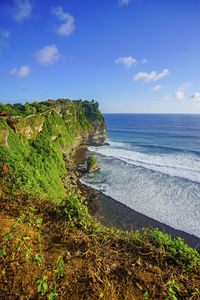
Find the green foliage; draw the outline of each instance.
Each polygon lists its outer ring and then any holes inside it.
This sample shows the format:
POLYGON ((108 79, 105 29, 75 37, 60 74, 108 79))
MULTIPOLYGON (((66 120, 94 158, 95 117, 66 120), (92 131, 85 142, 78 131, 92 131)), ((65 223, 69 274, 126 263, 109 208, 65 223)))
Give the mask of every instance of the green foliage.
POLYGON ((63 277, 65 275, 64 268, 64 263, 63 256, 60 255, 55 263, 55 266, 54 273, 56 276, 57 277, 63 277))
POLYGON ((42 260, 40 255, 38 254, 36 254, 36 255, 32 257, 32 262, 38 265, 40 265, 42 260))
POLYGON ((197 288, 194 289, 196 290, 192 293, 192 297, 190 297, 190 300, 194 299, 198 298, 199 300, 200 296, 200 290, 197 288), (195 297, 196 298, 194 298, 194 297, 195 297))
POLYGON ((35 101, 32 103, 26 102, 24 105, 20 103, 16 103, 12 105, 10 104, 4 104, 0 103, 0 114, 3 110, 8 112, 10 116, 20 116, 25 117, 29 115, 41 113, 46 111, 50 107, 52 107, 58 104, 70 104, 69 109, 72 114, 76 110, 77 118, 80 122, 82 120, 89 121, 100 120, 104 120, 104 118, 99 110, 99 103, 97 102, 93 103, 89 101, 75 100, 71 101, 68 99, 64 99, 62 98, 52 102, 44 101, 41 102, 35 101))
POLYGON ((146 291, 143 296, 144 296, 144 299, 149 299, 150 296, 149 295, 148 291, 146 291))
POLYGON ((48 290, 48 286, 47 281, 48 277, 47 276, 43 276, 41 279, 41 277, 37 277, 35 281, 37 285, 38 292, 40 292, 43 297, 47 292, 48 290))
POLYGON ((0 256, 5 256, 6 254, 6 249, 0 249, 0 256))
POLYGON ((86 118, 90 120, 91 121, 93 121, 97 119, 100 120, 104 120, 104 118, 99 110, 99 104, 98 102, 92 103, 88 101, 84 101, 82 104, 82 106, 84 110, 86 118))
POLYGON ((49 294, 48 299, 48 300, 52 300, 56 299, 57 295, 58 297, 59 295, 56 291, 56 287, 55 285, 54 291, 49 294))
POLYGON ((158 230, 158 228, 152 230, 145 228, 143 229, 144 233, 144 237, 154 244, 159 247, 163 246, 170 255, 172 259, 173 259, 179 264, 180 264, 187 270, 191 269, 193 265, 200 267, 200 254, 194 249, 190 247, 186 244, 185 245, 184 240, 179 237, 175 239, 171 239, 171 235, 167 234, 164 233, 158 230))
POLYGON ((62 217, 64 217, 69 221, 70 221, 72 226, 75 225, 81 228, 86 228, 90 223, 90 218, 88 212, 88 210, 86 206, 80 203, 80 202, 74 195, 70 194, 60 203, 60 204, 58 208, 59 215, 62 217))
MULTIPOLYGON (((91 125, 91 120, 98 120, 101 114, 98 109, 98 105, 87 101, 83 102, 80 100, 73 102, 63 100, 66 107, 61 106, 61 110, 62 118, 58 113, 51 109, 41 116, 32 116, 26 119, 20 118, 15 125, 19 133, 17 135, 14 130, 3 119, 0 125, 0 140, 4 141, 4 132, 8 132, 7 142, 9 147, 1 143, 0 148, 0 168, 5 164, 8 168, 16 176, 8 176, 7 183, 11 191, 20 188, 34 190, 34 193, 38 193, 49 197, 54 201, 60 201, 64 196, 64 189, 60 178, 65 174, 65 164, 61 150, 61 146, 64 149, 69 149, 75 138, 76 134, 88 129, 91 125), (42 123, 42 131, 34 135, 35 128, 39 128, 42 123), (24 132, 25 127, 28 132, 32 132, 29 140, 24 132)), ((34 114, 47 109, 43 102, 41 103, 35 102, 31 104, 27 103, 24 105, 19 104, 13 105, 7 105, 10 110, 10 114, 14 114, 19 111, 19 115, 24 115, 34 114)), ((2 110, 6 110, 3 104, 0 107, 2 110)))
POLYGON ((177 296, 176 298, 176 293, 179 292, 180 292, 180 288, 178 284, 173 280, 172 281, 170 280, 169 279, 168 283, 167 283, 169 287, 168 288, 168 297, 164 299, 167 300, 178 300, 177 296))
POLYGON ((36 113, 45 111, 47 108, 45 105, 41 104, 37 103, 39 102, 34 102, 31 104, 27 102, 23 106, 21 103, 17 103, 12 105, 11 104, 7 104, 5 105, 0 103, 0 114, 3 110, 4 111, 8 112, 10 116, 14 116, 15 115, 20 116, 24 116, 24 117, 32 114, 36 114, 36 113))
POLYGON ((87 159, 87 167, 90 168, 96 164, 96 162, 95 158, 91 155, 89 155, 87 159))
POLYGON ((8 112, 10 116, 11 115, 19 115, 19 110, 15 107, 10 104, 3 105, 5 104, 0 103, 0 113, 4 111, 8 112))

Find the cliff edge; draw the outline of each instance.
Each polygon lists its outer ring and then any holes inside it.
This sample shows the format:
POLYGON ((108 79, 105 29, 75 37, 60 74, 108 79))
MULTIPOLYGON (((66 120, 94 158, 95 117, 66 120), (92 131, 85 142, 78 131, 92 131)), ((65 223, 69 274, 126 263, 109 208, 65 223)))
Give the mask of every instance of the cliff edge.
POLYGON ((65 194, 65 191, 61 181, 62 176, 66 173, 65 162, 62 155, 67 156, 74 153, 80 146, 96 145, 103 145, 106 138, 106 130, 105 119, 99 110, 99 106, 98 102, 81 101, 71 101, 62 99, 62 100, 43 102, 39 104, 37 103, 21 106, 0 105, 0 110, 4 109, 4 114, 0 116, 0 168, 6 167, 9 172, 13 174, 15 183, 17 187, 30 188, 49 197, 54 201, 62 199, 65 194))
MULTIPOLYGON (((57 101, 49 100, 43 103, 7 105, 0 105, 0 262, 1 267, 0 278, 0 294, 2 299, 104 299, 200 299, 200 255, 196 250, 189 247, 179 238, 172 240, 171 236, 155 230, 144 229, 143 234, 119 230, 113 227, 107 228, 98 223, 88 212, 88 203, 89 193, 81 194, 77 183, 79 174, 76 169, 75 164, 69 157, 72 152, 82 145, 103 145, 106 135, 105 121, 98 108, 98 103, 83 101, 72 101, 62 99, 57 101)), ((95 162, 91 157, 90 161, 91 167, 95 166, 95 162)))

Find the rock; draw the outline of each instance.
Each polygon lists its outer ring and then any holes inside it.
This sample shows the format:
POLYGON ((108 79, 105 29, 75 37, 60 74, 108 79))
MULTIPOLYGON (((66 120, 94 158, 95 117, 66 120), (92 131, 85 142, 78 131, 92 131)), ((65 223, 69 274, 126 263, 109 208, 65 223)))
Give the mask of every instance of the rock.
POLYGON ((87 161, 87 172, 90 173, 94 172, 98 170, 99 170, 97 162, 95 158, 91 155, 89 155, 87 161))

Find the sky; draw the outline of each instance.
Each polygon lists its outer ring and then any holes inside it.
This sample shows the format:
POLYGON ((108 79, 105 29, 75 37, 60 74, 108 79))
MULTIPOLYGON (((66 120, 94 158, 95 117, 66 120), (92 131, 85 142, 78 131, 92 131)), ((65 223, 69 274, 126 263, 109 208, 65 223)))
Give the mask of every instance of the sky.
POLYGON ((0 103, 7 103, 28 102, 62 98, 90 100, 94 99, 99 102, 101 111, 107 113, 200 113, 200 0, 44 0, 0 0, 0 103))

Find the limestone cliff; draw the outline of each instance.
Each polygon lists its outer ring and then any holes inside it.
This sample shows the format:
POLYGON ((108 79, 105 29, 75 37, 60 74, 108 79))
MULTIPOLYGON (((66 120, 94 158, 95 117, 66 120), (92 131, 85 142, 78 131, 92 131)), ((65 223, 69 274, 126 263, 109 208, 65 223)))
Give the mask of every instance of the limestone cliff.
POLYGON ((98 103, 93 103, 86 101, 69 101, 66 103, 53 103, 53 105, 45 107, 43 112, 41 112, 25 116, 19 110, 19 115, 0 117, 0 172, 4 165, 16 177, 16 185, 20 187, 28 187, 46 195, 53 199, 62 198, 65 192, 60 179, 66 172, 63 156, 71 154, 80 146, 85 145, 103 145, 106 138, 106 127, 104 118, 98 108, 98 103))
MULTIPOLYGON (((48 108, 45 112, 39 114, 29 115, 27 117, 11 116, 13 117, 0 118, 0 140, 4 145, 9 146, 7 141, 8 141, 9 130, 4 128, 8 125, 17 135, 22 141, 24 136, 29 140, 36 139, 37 135, 42 131, 44 124, 49 117, 54 113, 56 113, 58 118, 60 117, 65 123, 66 129, 72 131, 73 141, 70 146, 70 150, 72 151, 81 145, 94 145, 96 146, 103 145, 105 141, 107 135, 106 130, 105 120, 98 110, 98 115, 93 114, 92 120, 90 114, 85 114, 84 106, 84 102, 78 103, 79 104, 72 102, 68 103, 58 104, 53 107, 48 108), (80 113, 85 117, 81 119, 80 117, 80 113), (72 127, 75 126, 74 130, 72 127)), ((51 134, 52 140, 54 140, 59 136, 51 134)), ((63 152, 69 152, 69 149, 64 149, 62 146, 61 148, 63 152)), ((57 130, 60 125, 56 124, 57 130)), ((66 133, 62 132, 63 136, 66 133)))

